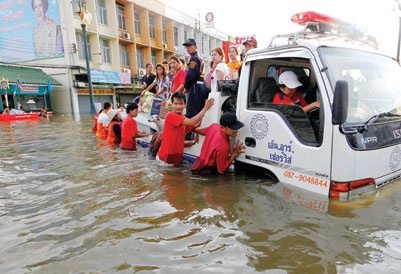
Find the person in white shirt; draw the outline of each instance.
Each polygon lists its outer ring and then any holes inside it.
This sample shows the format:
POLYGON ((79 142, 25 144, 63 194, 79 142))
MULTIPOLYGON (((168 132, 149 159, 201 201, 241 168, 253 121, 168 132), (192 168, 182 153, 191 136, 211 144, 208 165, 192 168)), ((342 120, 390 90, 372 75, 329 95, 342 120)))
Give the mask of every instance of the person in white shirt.
POLYGON ((230 78, 230 71, 226 63, 225 62, 225 55, 223 49, 219 47, 212 49, 212 60, 215 65, 215 68, 212 74, 211 79, 211 92, 216 92, 218 91, 217 82, 219 80, 229 80, 230 78))

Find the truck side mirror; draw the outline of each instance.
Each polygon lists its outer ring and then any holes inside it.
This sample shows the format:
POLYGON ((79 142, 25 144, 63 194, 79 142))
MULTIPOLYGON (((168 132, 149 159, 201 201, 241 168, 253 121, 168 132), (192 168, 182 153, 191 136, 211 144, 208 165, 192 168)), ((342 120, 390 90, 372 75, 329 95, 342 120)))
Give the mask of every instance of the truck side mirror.
POLYGON ((332 108, 332 124, 335 125, 340 125, 342 124, 346 121, 348 109, 348 82, 347 82, 343 80, 338 80, 336 83, 334 92, 334 96, 332 108))

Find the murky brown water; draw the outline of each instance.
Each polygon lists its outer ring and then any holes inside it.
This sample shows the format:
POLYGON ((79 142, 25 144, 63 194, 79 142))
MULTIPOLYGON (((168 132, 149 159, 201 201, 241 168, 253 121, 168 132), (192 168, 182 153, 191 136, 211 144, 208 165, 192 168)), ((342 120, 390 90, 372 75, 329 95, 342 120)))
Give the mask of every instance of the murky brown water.
POLYGON ((201 178, 191 175, 189 165, 179 168, 162 168, 149 159, 145 147, 135 152, 123 151, 98 141, 91 131, 92 121, 89 117, 78 122, 68 117, 51 117, 49 121, 25 121, 0 124, 0 273, 388 273, 398 273, 401 266, 401 181, 382 189, 373 197, 352 203, 331 203, 325 198, 279 184, 274 184, 256 175, 243 173, 201 178))

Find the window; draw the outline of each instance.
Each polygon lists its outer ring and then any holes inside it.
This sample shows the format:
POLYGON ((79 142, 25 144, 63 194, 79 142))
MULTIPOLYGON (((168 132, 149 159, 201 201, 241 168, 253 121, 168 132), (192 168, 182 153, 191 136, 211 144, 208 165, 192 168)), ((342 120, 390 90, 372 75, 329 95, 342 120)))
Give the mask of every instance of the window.
POLYGON ((108 24, 107 17, 107 13, 106 4, 105 0, 97 0, 97 4, 96 8, 97 12, 96 11, 98 22, 101 24, 106 25, 108 24))
MULTIPOLYGON (((298 80, 303 85, 297 88, 297 92, 301 93, 307 104, 311 103, 320 98, 319 91, 316 82, 316 77, 312 77, 311 65, 308 59, 297 59, 293 58, 289 59, 283 59, 272 59, 258 60, 251 63, 251 71, 249 85, 248 108, 260 111, 269 111, 274 112, 281 116, 289 125, 289 129, 293 131, 300 141, 308 145, 315 146, 321 143, 323 136, 323 125, 324 119, 320 119, 320 114, 323 113, 318 110, 305 113, 301 106, 297 104, 288 104, 283 102, 282 104, 273 103, 274 96, 277 94, 282 94, 277 84, 277 80, 280 74, 285 71, 293 71, 297 76, 298 80), (287 64, 291 66, 284 66, 281 64, 287 64)), ((281 100, 284 97, 280 96, 281 100)))
POLYGON ((101 55, 102 63, 111 63, 111 52, 109 45, 109 41, 102 39, 100 39, 101 55))
POLYGON ((155 27, 154 18, 153 16, 149 16, 149 34, 150 38, 154 39, 156 38, 155 35, 155 27))
POLYGON ((167 41, 167 33, 166 24, 164 21, 162 24, 162 38, 164 43, 168 42, 167 41))
POLYGON ((152 64, 157 64, 156 51, 155 50, 151 50, 151 60, 152 64))
POLYGON ((117 5, 117 16, 118 24, 118 28, 122 30, 126 30, 125 15, 125 11, 124 6, 121 5, 117 5))
MULTIPOLYGON (((85 52, 83 36, 81 33, 76 33, 77 46, 78 54, 78 58, 81 60, 85 60, 85 52)), ((92 57, 91 50, 89 40, 89 39, 88 35, 87 38, 88 52, 89 60, 91 60, 91 55, 92 57)))
POLYGON ((83 5, 85 1, 83 0, 73 0, 72 2, 73 12, 74 16, 78 16, 77 17, 80 15, 76 12, 79 12, 80 7, 82 7, 82 5, 83 5))
POLYGON ((143 52, 142 48, 137 48, 137 52, 136 59, 138 68, 145 68, 144 59, 143 52))
POLYGON ((178 46, 178 28, 176 27, 174 27, 174 45, 177 46, 178 46))
POLYGON ((128 46, 120 44, 120 62, 122 66, 129 66, 129 57, 128 46))
POLYGON ((141 28, 140 17, 139 13, 135 12, 134 15, 134 19, 135 33, 139 35, 141 34, 141 28))
POLYGON ((185 42, 188 38, 188 35, 186 30, 184 30, 184 40, 185 42))

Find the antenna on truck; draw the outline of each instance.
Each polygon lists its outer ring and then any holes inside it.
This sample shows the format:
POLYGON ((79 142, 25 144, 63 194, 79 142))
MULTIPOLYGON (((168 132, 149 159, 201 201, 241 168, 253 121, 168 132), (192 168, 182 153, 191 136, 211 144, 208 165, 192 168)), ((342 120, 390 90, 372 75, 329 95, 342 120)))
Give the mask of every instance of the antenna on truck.
POLYGON ((357 25, 346 22, 333 17, 312 11, 306 11, 308 12, 297 13, 291 17, 291 21, 305 27, 299 32, 282 35, 278 35, 272 38, 269 47, 272 47, 275 39, 280 38, 288 38, 288 43, 296 44, 298 39, 307 39, 332 36, 347 38, 367 44, 377 49, 378 45, 376 38, 366 33, 366 30, 357 25))

